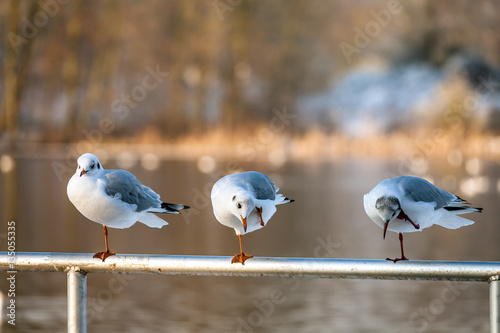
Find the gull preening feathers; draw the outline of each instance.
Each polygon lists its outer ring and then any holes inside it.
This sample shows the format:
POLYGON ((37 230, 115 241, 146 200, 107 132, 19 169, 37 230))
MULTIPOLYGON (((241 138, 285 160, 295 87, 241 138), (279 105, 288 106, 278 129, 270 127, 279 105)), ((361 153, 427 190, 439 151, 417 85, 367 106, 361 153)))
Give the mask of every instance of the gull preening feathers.
POLYGON ((211 196, 214 214, 217 219, 221 224, 234 229, 239 239, 240 249, 240 253, 232 258, 232 263, 244 263, 252 255, 247 255, 243 252, 241 240, 242 235, 259 229, 265 226, 276 211, 276 205, 285 204, 294 201, 277 193, 279 189, 268 176, 258 172, 252 171, 240 173, 226 176, 218 180, 214 185, 212 189, 211 196))
POLYGON ((399 233, 401 252, 401 258, 387 259, 396 262, 400 260, 409 260, 404 256, 403 245, 403 233, 420 231, 435 224, 450 229, 455 229, 473 224, 473 221, 457 216, 459 214, 474 212, 481 212, 483 208, 475 208, 460 197, 438 188, 422 178, 406 176, 383 180, 364 196, 364 207, 367 214, 377 225, 384 229, 383 235, 384 239, 387 230, 399 233))
POLYGON ((160 196, 151 189, 141 184, 132 173, 124 170, 104 170, 97 157, 89 152, 80 156, 77 161, 78 165, 75 173, 68 182, 67 191, 68 198, 82 215, 91 220, 103 225, 105 239, 106 251, 97 253, 93 256, 104 261, 107 257, 116 254, 109 251, 107 227, 121 229, 130 227, 138 221, 152 228, 161 228, 168 223, 153 213, 164 213, 179 214, 179 210, 190 208, 184 205, 161 202, 160 196))

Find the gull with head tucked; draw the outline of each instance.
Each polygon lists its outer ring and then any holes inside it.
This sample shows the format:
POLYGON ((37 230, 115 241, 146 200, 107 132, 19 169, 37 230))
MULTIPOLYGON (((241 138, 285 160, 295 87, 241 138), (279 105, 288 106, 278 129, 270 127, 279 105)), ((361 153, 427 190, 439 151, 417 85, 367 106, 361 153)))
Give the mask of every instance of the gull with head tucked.
POLYGON ((221 224, 234 229, 239 239, 240 249, 240 254, 233 257, 231 263, 243 263, 248 259, 253 257, 244 253, 242 247, 242 235, 259 229, 265 226, 276 211, 276 205, 289 203, 295 201, 277 193, 279 190, 268 176, 258 172, 252 171, 240 173, 229 175, 222 178, 217 181, 212 188, 211 197, 214 214, 217 219, 221 224))
POLYGON ((399 233, 401 253, 401 258, 387 259, 396 262, 400 260, 409 260, 404 256, 403 245, 403 233, 420 231, 435 224, 450 229, 455 229, 473 224, 473 221, 457 216, 459 214, 474 212, 481 212, 483 208, 475 208, 459 197, 436 187, 424 179, 410 176, 402 176, 384 180, 374 187, 369 193, 364 196, 364 207, 367 214, 372 220, 384 230, 383 234, 384 240, 387 230, 399 233))
POLYGON ((162 202, 159 195, 149 188, 141 184, 134 175, 124 170, 104 170, 97 157, 89 152, 80 156, 77 161, 78 165, 75 173, 68 182, 67 191, 68 198, 82 215, 91 220, 103 225, 105 239, 106 251, 95 253, 94 258, 98 258, 103 261, 108 257, 115 254, 108 249, 108 234, 107 227, 121 229, 130 227, 138 221, 152 228, 160 228, 168 223, 153 213, 164 213, 179 214, 179 210, 190 208, 187 206, 162 202))

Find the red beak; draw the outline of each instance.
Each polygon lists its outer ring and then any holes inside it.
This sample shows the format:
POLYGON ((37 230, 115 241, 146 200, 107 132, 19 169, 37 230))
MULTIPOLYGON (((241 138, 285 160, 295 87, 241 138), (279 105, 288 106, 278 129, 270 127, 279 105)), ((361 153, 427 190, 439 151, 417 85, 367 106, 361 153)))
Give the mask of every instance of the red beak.
POLYGON ((80 174, 80 177, 87 173, 87 172, 89 172, 84 169, 83 168, 80 174))

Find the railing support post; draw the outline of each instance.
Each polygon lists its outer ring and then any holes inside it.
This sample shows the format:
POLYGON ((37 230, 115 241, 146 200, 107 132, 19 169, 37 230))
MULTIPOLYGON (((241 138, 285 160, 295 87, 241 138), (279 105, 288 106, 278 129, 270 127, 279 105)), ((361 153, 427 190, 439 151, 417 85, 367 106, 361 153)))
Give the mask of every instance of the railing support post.
POLYGON ((86 324, 87 310, 87 278, 86 273, 82 272, 78 267, 72 267, 67 274, 67 285, 68 329, 68 333, 85 333, 87 330, 86 324))
POLYGON ((489 281, 490 287, 490 333, 500 333, 499 329, 500 319, 500 310, 499 306, 500 302, 500 285, 499 276, 492 276, 489 281))

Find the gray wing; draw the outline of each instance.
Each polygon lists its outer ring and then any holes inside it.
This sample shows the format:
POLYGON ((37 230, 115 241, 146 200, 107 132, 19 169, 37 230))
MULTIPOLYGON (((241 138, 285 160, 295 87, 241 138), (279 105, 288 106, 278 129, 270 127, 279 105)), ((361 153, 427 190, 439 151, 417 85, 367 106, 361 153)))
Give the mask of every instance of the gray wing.
POLYGON ((465 202, 461 198, 446 191, 442 190, 425 180, 417 177, 403 176, 398 178, 400 188, 403 190, 404 196, 416 202, 422 201, 425 202, 435 202, 436 204, 435 210, 441 208, 453 202, 458 203, 465 202))
POLYGON ((276 193, 278 189, 269 177, 261 173, 254 171, 250 171, 236 175, 241 186, 245 187, 247 190, 252 191, 257 199, 268 200, 274 200, 276 193))
POLYGON ((124 170, 108 170, 105 174, 105 191, 107 195, 117 198, 127 203, 137 205, 136 211, 139 212, 146 210, 152 207, 160 207, 162 203, 159 195, 149 188, 141 184, 134 175, 124 170))

